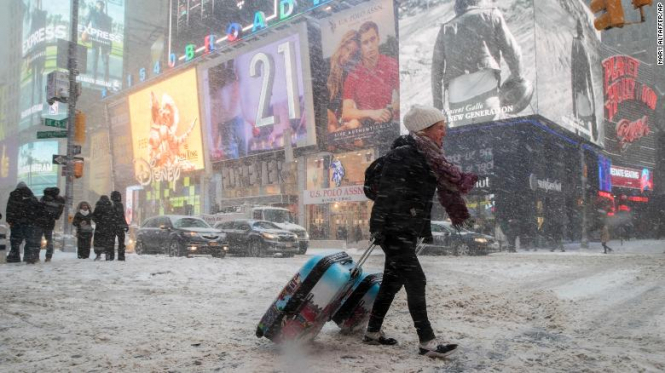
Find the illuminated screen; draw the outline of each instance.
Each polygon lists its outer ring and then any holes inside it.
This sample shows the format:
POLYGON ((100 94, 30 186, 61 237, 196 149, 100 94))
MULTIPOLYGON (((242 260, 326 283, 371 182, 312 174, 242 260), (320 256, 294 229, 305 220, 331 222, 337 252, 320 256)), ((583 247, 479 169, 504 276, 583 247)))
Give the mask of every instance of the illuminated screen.
POLYGON ((144 185, 159 181, 175 181, 179 179, 181 172, 200 170, 204 168, 198 95, 196 69, 190 69, 129 96, 129 106, 136 181, 144 185))
POLYGON ((302 53, 308 49, 301 45, 302 39, 297 33, 243 53, 234 59, 218 63, 204 71, 205 92, 209 93, 207 106, 209 122, 209 146, 212 162, 240 158, 257 153, 285 148, 284 132, 290 127, 290 141, 293 146, 303 146, 316 144, 313 118, 313 113, 309 88, 305 86, 305 82, 309 82, 309 67, 302 53))
POLYGON ((78 78, 85 86, 96 88, 107 88, 115 91, 120 90, 122 85, 125 12, 125 0, 82 0, 79 4, 79 11, 78 34, 79 43, 87 48, 87 68, 85 74, 81 74, 78 78))
POLYGON ((70 2, 58 0, 24 0, 25 11, 23 21, 22 54, 23 60, 20 81, 20 118, 19 129, 24 129, 41 121, 41 114, 46 103, 45 90, 47 74, 56 69, 57 55, 57 39, 64 39, 69 40, 70 14, 70 2))
POLYGON ((19 147, 18 160, 18 171, 17 176, 19 181, 25 182, 35 195, 42 195, 45 188, 57 186, 58 180, 58 167, 52 163, 54 154, 58 154, 59 145, 58 141, 40 141, 25 144, 19 147))

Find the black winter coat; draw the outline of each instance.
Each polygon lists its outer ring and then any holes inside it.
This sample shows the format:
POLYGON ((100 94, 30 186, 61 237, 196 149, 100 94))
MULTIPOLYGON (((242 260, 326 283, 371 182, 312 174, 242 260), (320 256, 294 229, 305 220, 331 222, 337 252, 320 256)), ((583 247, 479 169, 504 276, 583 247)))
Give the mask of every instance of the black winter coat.
POLYGON ((125 218, 124 207, 123 203, 114 201, 113 203, 114 216, 115 232, 118 233, 124 232, 128 226, 125 218))
POLYGON ((77 232, 80 234, 93 234, 92 225, 92 213, 90 213, 86 216, 85 216, 79 212, 77 212, 74 217, 73 222, 72 220, 72 225, 77 228, 77 232), (85 225, 81 226, 84 221, 85 225))
POLYGON ((7 203, 6 214, 6 220, 8 224, 13 225, 17 224, 22 225, 35 225, 38 216, 42 215, 42 206, 29 188, 25 187, 18 188, 11 192, 7 203))
POLYGON ((44 195, 40 200, 44 213, 37 217, 37 225, 42 228, 48 230, 53 230, 55 226, 55 221, 59 219, 63 212, 65 202, 64 198, 59 195, 59 188, 46 188, 44 191, 44 195))
POLYGON ((115 215, 113 207, 109 199, 100 199, 96 204, 94 211, 92 214, 92 219, 96 225, 94 234, 93 247, 112 247, 115 243, 115 215))
POLYGON ((431 236, 431 212, 437 181, 424 156, 418 150, 415 140, 410 135, 400 137, 395 140, 389 152, 385 155, 381 178, 378 190, 378 194, 373 207, 370 220, 370 232, 394 235, 411 239, 431 236))

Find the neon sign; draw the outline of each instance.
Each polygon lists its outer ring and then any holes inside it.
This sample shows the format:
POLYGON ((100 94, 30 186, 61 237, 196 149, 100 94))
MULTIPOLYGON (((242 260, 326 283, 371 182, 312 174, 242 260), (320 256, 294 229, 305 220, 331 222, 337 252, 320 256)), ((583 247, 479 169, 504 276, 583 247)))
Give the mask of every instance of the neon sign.
MULTIPOLYGON (((221 31, 221 35, 211 34, 206 35, 203 39, 203 44, 199 46, 191 43, 185 45, 183 54, 179 56, 176 52, 170 52, 167 59, 169 68, 173 68, 177 66, 179 61, 187 62, 191 61, 200 55, 206 55, 217 50, 218 45, 225 42, 230 43, 240 41, 244 37, 246 32, 255 33, 265 30, 281 22, 298 15, 306 13, 316 8, 331 2, 333 0, 305 0, 311 3, 310 7, 296 13, 296 6, 298 6, 295 0, 274 0, 273 7, 273 13, 269 15, 260 10, 255 12, 251 23, 244 25, 236 21, 229 22, 221 31)), ((147 79, 146 68, 140 70, 140 79, 141 83, 147 79)), ((131 87, 135 81, 130 73, 127 77, 127 88, 131 87)), ((156 67, 153 70, 153 76, 158 75, 161 71, 157 61, 156 67)), ((237 7, 242 8, 244 3, 239 2, 237 7)))

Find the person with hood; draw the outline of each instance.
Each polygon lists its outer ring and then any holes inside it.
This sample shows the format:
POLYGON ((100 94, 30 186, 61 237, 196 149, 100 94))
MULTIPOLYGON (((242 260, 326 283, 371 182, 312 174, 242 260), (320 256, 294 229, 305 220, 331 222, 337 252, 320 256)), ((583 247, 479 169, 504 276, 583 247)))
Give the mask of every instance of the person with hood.
POLYGON ((93 243, 94 251, 96 255, 95 260, 101 260, 101 253, 105 253, 106 260, 114 260, 115 228, 115 216, 112 204, 108 196, 102 195, 96 204, 92 217, 92 221, 95 222, 96 226, 94 233, 93 243))
POLYGON ((10 228, 10 251, 7 257, 7 263, 17 263, 21 262, 20 251, 21 244, 25 241, 24 254, 24 261, 29 264, 35 264, 39 259, 40 242, 36 239, 35 230, 36 228, 35 223, 36 217, 40 215, 41 205, 30 189, 24 182, 19 182, 15 190, 11 192, 7 203, 6 214, 6 220, 10 228))
MULTIPOLYGON (((524 70, 521 49, 499 9, 492 6, 488 0, 455 0, 455 18, 441 25, 434 47, 431 71, 431 83, 434 107, 455 112, 482 102, 485 115, 473 117, 473 122, 477 123, 500 118, 502 114, 502 105, 500 96, 502 60, 508 65, 511 74, 506 83, 510 81, 509 85, 529 85, 524 78, 524 70)), ((514 108, 514 113, 521 111, 514 108)))
POLYGON ((71 224, 77 229, 76 233, 77 241, 77 255, 79 259, 88 259, 90 255, 90 250, 93 233, 91 208, 89 202, 83 201, 78 204, 76 213, 71 224))
POLYGON ((397 292, 404 286, 407 294, 408 307, 419 338, 419 354, 431 357, 444 357, 456 351, 457 344, 442 343, 437 340, 427 315, 425 294, 426 278, 415 252, 418 239, 422 237, 425 243, 431 243, 433 239, 431 231, 431 213, 433 197, 437 190, 438 200, 445 209, 455 227, 459 228, 470 216, 462 196, 470 191, 477 180, 477 175, 464 173, 446 160, 442 147, 446 131, 444 114, 436 108, 416 105, 404 116, 404 123, 410 134, 395 140, 390 151, 384 156, 377 196, 371 213, 370 230, 374 243, 380 245, 385 254, 385 263, 382 284, 372 309, 368 326, 363 339, 364 343, 376 345, 397 345, 396 339, 385 337, 381 330, 384 318, 397 292))
POLYGON ((125 234, 129 228, 125 218, 124 206, 123 206, 121 193, 117 191, 113 191, 111 194, 111 200, 113 204, 114 220, 114 230, 115 234, 114 241, 117 236, 118 244, 118 261, 125 261, 125 234))
POLYGON ((46 250, 45 262, 50 262, 53 255, 53 232, 55 225, 55 221, 59 219, 63 212, 65 201, 63 197, 59 195, 60 189, 56 187, 52 187, 44 189, 44 194, 40 201, 43 209, 43 214, 37 216, 35 233, 37 241, 40 242, 43 236, 45 238, 47 251, 46 250))

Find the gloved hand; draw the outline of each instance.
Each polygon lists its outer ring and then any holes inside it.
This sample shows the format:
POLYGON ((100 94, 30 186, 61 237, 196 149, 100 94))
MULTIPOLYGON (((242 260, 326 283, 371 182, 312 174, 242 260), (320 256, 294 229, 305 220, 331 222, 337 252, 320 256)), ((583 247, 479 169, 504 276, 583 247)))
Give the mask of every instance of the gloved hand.
POLYGON ((125 232, 128 232, 129 231, 129 227, 125 227, 123 228, 125 232))
POLYGON ((377 245, 381 245, 384 243, 385 243, 386 238, 382 231, 377 231, 371 234, 371 239, 373 243, 377 245))

